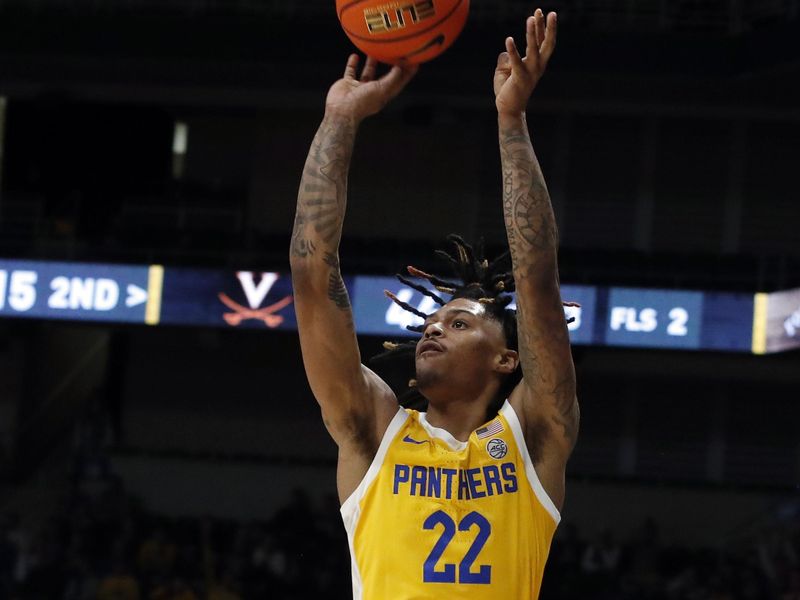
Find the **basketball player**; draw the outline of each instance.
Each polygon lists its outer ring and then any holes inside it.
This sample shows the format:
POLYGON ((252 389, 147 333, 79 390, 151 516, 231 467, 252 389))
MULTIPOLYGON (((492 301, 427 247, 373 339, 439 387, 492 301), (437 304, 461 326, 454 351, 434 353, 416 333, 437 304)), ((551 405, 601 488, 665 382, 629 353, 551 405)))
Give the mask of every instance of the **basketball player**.
POLYGON ((526 22, 526 54, 521 58, 513 39, 507 38, 494 75, 502 171, 503 207, 513 273, 501 273, 460 238, 451 236, 456 251, 451 261, 462 281, 456 284, 412 268, 408 272, 453 297, 447 301, 421 285, 413 284, 442 306, 423 320, 420 340, 413 342, 416 375, 413 389, 427 402, 427 413, 399 407, 397 397, 383 380, 361 363, 349 300, 340 271, 338 249, 345 211, 348 169, 358 126, 363 119, 380 111, 415 75, 415 67, 396 67, 376 79, 376 62, 368 58, 358 78, 358 56, 349 56, 344 74, 328 91, 324 118, 312 144, 300 185, 290 253, 299 333, 306 372, 326 426, 338 446, 337 484, 351 550, 354 597, 372 600, 419 598, 537 599, 543 571, 564 498, 565 465, 575 443, 579 418, 574 370, 557 274, 557 233, 548 192, 526 128, 526 105, 552 54, 556 40, 556 15, 538 10, 526 22), (517 314, 506 307, 516 286, 517 314))

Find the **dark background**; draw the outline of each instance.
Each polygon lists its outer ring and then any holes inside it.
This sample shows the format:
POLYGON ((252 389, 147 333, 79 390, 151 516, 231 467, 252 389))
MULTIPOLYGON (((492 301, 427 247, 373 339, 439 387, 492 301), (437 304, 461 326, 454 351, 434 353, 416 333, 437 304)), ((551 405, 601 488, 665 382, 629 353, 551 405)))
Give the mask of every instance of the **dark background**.
MULTIPOLYGON (((328 439, 304 378, 295 334, 180 328, 117 327, 8 320, 0 322, 0 598, 347 598, 349 563, 335 499, 335 445, 328 439)), ((0 95, 6 98, 0 205, 0 257, 286 270, 296 190, 309 143, 321 119, 327 87, 341 74, 350 45, 337 23, 332 2, 287 0, 0 1, 0 95), (188 149, 176 178, 171 147, 176 121, 188 125, 188 149)), ((800 5, 797 0, 566 0, 542 6, 559 12, 559 47, 528 109, 532 138, 550 188, 561 232, 560 277, 565 282, 766 293, 800 286, 800 204, 796 187, 800 152, 800 5)), ((800 363, 797 352, 762 356, 581 347, 574 350, 583 417, 580 440, 568 470, 568 498, 547 570, 542 598, 800 598, 798 524, 800 469, 800 363)), ((433 270, 432 252, 452 230, 472 239, 483 235, 492 254, 504 247, 492 72, 506 34, 522 39, 524 18, 534 6, 515 0, 473 0, 468 24, 453 48, 423 69, 400 98, 361 127, 350 179, 350 203, 341 255, 344 273, 391 274, 408 262, 433 270)), ((365 357, 379 351, 381 339, 363 338, 365 357)))

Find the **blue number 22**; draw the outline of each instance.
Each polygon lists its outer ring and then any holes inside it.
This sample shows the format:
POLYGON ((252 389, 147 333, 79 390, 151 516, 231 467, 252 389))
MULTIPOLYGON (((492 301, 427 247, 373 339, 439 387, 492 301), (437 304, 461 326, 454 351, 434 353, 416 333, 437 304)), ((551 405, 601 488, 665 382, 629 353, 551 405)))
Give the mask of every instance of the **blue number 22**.
MULTIPOLYGON (((427 530, 432 530, 440 523, 443 527, 443 531, 424 563, 423 572, 423 581, 433 583, 456 583, 456 564, 443 564, 443 570, 437 571, 435 566, 441 558, 447 546, 456 534, 456 525, 453 519, 443 511, 439 510, 428 516, 422 527, 427 530)), ((489 584, 491 579, 491 565, 480 565, 477 572, 472 572, 471 567, 491 534, 491 525, 487 519, 477 512, 473 511, 464 516, 458 526, 459 531, 469 531, 473 526, 478 525, 478 533, 474 541, 459 565, 458 572, 458 582, 466 584, 489 584)))

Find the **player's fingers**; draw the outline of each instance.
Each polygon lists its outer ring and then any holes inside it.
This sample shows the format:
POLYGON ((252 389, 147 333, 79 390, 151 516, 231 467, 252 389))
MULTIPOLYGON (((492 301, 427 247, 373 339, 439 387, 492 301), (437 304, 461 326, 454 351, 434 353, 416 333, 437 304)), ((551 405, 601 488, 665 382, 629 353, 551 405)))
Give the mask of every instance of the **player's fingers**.
POLYGON ((545 38, 546 28, 546 20, 544 14, 540 8, 536 10, 534 16, 535 24, 535 28, 537 47, 541 46, 545 38))
POLYGON ((530 16, 526 19, 526 56, 532 56, 538 52, 539 43, 537 39, 536 22, 536 15, 530 16))
POLYGON ((361 74, 361 81, 366 82, 370 81, 374 79, 376 74, 378 61, 369 55, 367 58, 361 74))
POLYGON ((510 61, 511 62, 512 70, 516 68, 524 68, 524 64, 517 49, 516 45, 512 37, 507 37, 505 41, 506 50, 510 61))
POLYGON ((547 15, 547 24, 545 32, 545 37, 540 49, 541 56, 544 62, 547 63, 552 55, 556 45, 557 29, 557 15, 554 11, 547 15))
POLYGON ((359 58, 358 54, 352 53, 348 58, 345 69, 344 74, 344 79, 355 79, 357 74, 357 69, 359 62, 359 58))
POLYGON ((380 80, 385 87, 386 92, 389 97, 393 97, 397 95, 413 77, 418 72, 418 65, 394 65, 380 80))

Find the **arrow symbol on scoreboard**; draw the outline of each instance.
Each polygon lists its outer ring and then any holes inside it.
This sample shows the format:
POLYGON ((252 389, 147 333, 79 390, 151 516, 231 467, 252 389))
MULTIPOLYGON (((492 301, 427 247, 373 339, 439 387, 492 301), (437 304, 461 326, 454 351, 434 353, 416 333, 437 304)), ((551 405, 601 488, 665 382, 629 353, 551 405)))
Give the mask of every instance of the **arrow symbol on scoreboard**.
POLYGON ((127 287, 126 307, 134 307, 147 301, 148 297, 148 291, 130 283, 127 287))

